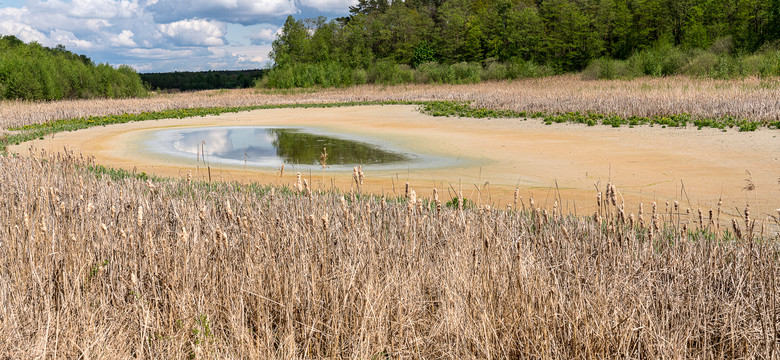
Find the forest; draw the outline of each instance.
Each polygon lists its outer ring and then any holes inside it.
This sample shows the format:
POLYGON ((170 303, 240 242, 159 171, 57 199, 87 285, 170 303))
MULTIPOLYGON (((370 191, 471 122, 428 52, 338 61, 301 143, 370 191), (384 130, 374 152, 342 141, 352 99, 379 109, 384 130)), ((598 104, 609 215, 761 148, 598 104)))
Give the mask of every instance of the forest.
POLYGON ((192 72, 188 71, 178 72, 154 73, 141 73, 140 76, 144 83, 148 83, 151 89, 160 90, 177 90, 181 91, 198 90, 224 89, 245 88, 252 87, 257 79, 260 79, 263 75, 264 70, 258 69, 252 70, 220 71, 206 71, 192 72))
POLYGON ((34 42, 26 44, 14 36, 0 36, 0 99, 37 100, 52 100, 102 97, 106 98, 135 97, 146 95, 147 91, 135 70, 125 64, 115 68, 108 64, 95 64, 89 57, 70 52, 61 45, 52 48, 46 47, 34 42))
POLYGON ((669 75, 679 73, 717 77, 780 74, 780 0, 408 0, 404 1, 362 0, 351 8, 349 16, 329 20, 323 17, 304 19, 287 18, 281 33, 273 43, 274 68, 261 85, 271 87, 313 86, 340 86, 364 83, 433 82, 476 82, 482 80, 528 77, 587 70, 588 77, 604 78, 669 75))

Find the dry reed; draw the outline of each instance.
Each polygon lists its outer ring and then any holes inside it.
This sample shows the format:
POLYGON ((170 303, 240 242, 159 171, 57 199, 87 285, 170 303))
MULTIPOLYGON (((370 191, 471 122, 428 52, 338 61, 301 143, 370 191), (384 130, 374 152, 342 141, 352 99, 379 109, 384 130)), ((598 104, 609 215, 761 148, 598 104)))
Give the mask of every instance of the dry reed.
MULTIPOLYGON (((312 193, 304 180, 306 196, 298 189, 249 187, 217 182, 157 181, 153 190, 144 181, 129 179, 110 180, 83 170, 87 162, 69 152, 44 159, 0 157, 0 298, 0 358, 356 358, 455 358, 459 359, 560 358, 776 358, 780 308, 777 304, 780 238, 735 239, 697 231, 680 232, 672 222, 660 222, 654 202, 651 229, 638 224, 618 222, 618 209, 605 199, 598 221, 568 216, 543 216, 530 198, 531 211, 498 211, 488 208, 441 208, 435 217, 428 206, 407 210, 411 202, 423 204, 411 188, 405 201, 388 201, 353 195, 346 199, 335 193, 312 193)), ((618 192, 610 185, 608 195, 618 192)))

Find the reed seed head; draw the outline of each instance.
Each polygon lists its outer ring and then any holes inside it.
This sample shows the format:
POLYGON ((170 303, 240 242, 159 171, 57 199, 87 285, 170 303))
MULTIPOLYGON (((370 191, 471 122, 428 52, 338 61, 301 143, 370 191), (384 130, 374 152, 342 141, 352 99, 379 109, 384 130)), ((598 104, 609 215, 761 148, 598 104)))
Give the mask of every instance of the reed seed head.
POLYGON ((611 202, 613 206, 617 206, 617 202, 616 193, 617 193, 615 185, 609 185, 611 186, 610 195, 610 202, 611 202))
POLYGON ((736 220, 737 219, 732 219, 732 227, 736 238, 741 239, 742 239, 742 233, 740 228, 736 220))
POLYGON ((228 219, 228 220, 232 220, 234 216, 233 209, 232 211, 231 205, 229 200, 226 200, 225 202, 226 212, 228 219))
POLYGON ((311 198, 312 196, 312 192, 306 179, 303 179, 303 189, 306 194, 307 197, 311 198))

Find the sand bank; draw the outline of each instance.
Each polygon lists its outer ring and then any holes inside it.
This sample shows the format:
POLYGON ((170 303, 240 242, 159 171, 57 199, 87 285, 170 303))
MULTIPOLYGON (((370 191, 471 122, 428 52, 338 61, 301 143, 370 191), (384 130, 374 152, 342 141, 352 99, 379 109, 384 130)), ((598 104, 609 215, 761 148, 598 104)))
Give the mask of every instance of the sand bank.
MULTIPOLYGON (((178 159, 162 156, 144 147, 145 141, 155 131, 165 128, 244 125, 313 127, 324 131, 374 139, 419 153, 455 159, 450 166, 372 171, 371 167, 365 167, 366 179, 363 191, 401 195, 407 180, 422 198, 429 196, 433 187, 438 188, 444 200, 449 200, 461 188, 464 196, 482 204, 504 206, 512 201, 516 185, 524 201, 533 196, 537 205, 551 207, 555 199, 561 197, 561 209, 580 214, 593 213, 597 186, 602 190, 607 182, 615 183, 629 210, 635 212, 640 201, 649 213, 649 202, 658 201, 660 211, 665 211, 665 202, 678 200, 683 208, 708 210, 716 207, 720 196, 724 201, 723 209, 734 215, 748 203, 754 218, 765 218, 780 206, 780 131, 766 129, 753 132, 722 131, 715 129, 678 129, 642 126, 617 128, 568 124, 545 125, 536 119, 481 119, 432 117, 419 113, 414 106, 385 105, 316 109, 272 109, 194 118, 161 120, 114 125, 58 134, 10 148, 12 152, 27 154, 30 146, 55 151, 67 148, 95 157, 103 165, 167 176, 186 176, 188 171, 200 179, 208 179, 208 172, 194 159, 178 159), (755 190, 746 192, 747 178, 755 185, 755 190)), ((349 192, 352 172, 288 166, 280 177, 279 170, 223 166, 211 164, 211 180, 252 181, 279 184, 292 184, 298 170, 317 188, 338 187, 349 192)))

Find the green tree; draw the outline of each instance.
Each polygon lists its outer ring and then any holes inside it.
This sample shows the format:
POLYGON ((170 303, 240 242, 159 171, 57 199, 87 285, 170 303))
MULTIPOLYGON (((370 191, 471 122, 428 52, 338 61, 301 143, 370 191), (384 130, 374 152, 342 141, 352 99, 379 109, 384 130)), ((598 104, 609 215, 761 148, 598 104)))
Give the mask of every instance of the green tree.
POLYGON ((682 45, 687 48, 706 48, 710 43, 707 33, 707 31, 703 23, 704 12, 700 6, 692 6, 687 12, 685 21, 682 26, 681 33, 682 45))
POLYGON ((287 18, 280 33, 272 43, 272 48, 271 57, 277 66, 286 66, 284 65, 300 62, 305 62, 306 58, 306 54, 309 38, 307 30, 302 22, 293 18, 290 14, 287 18))
POLYGON ((440 21, 437 33, 438 35, 436 49, 440 61, 444 63, 451 63, 465 61, 465 56, 466 38, 469 31, 469 19, 472 15, 471 11, 472 3, 470 0, 450 0, 443 3, 438 9, 438 17, 440 21))
POLYGON ((565 0, 544 0, 540 9, 546 24, 546 36, 545 43, 548 60, 552 61, 560 70, 569 71, 583 69, 589 61, 601 55, 603 51, 604 42, 592 28, 593 23, 588 14, 582 12, 575 3, 565 0))
POLYGON ((506 24, 501 35, 504 40, 501 56, 502 59, 519 58, 526 60, 537 60, 542 52, 542 41, 544 37, 544 24, 539 14, 538 8, 534 5, 528 5, 522 4, 511 7, 507 10, 505 18, 506 24))

